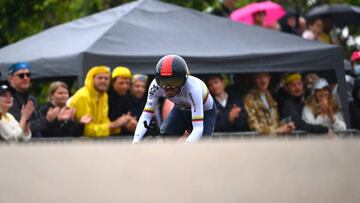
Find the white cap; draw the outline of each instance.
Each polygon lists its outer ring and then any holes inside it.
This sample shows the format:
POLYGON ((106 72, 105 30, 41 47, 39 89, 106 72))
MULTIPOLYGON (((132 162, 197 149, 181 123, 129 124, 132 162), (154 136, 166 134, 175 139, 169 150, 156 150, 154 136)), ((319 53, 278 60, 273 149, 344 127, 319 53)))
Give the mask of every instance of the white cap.
POLYGON ((329 87, 329 85, 326 79, 322 78, 320 78, 318 79, 313 82, 312 92, 314 95, 315 91, 315 90, 319 90, 325 88, 325 87, 329 87))

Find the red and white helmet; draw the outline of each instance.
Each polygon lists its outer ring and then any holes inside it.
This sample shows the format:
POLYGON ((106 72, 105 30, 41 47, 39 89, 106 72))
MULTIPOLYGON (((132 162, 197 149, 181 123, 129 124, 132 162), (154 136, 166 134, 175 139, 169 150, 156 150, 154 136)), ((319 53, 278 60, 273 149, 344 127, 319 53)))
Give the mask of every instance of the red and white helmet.
POLYGON ((188 77, 188 67, 184 59, 181 57, 177 55, 166 55, 159 60, 156 67, 155 78, 158 85, 163 88, 178 88, 182 87, 185 83, 188 77))

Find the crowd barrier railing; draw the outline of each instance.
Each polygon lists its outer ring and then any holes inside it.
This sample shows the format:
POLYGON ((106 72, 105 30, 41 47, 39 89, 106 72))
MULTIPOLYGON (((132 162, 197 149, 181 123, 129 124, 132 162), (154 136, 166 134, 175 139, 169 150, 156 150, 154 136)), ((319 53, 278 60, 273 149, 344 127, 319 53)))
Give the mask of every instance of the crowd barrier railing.
MULTIPOLYGON (((209 141, 227 140, 236 139, 270 139, 274 138, 281 139, 291 139, 295 138, 299 139, 308 138, 318 137, 341 138, 349 138, 360 137, 360 131, 355 129, 347 129, 349 130, 337 131, 331 131, 328 133, 322 134, 318 134, 308 133, 304 131, 298 130, 292 132, 288 134, 274 135, 263 135, 258 133, 254 131, 236 132, 214 132, 209 141)), ((131 143, 133 136, 131 135, 118 135, 114 136, 104 137, 99 138, 87 137, 84 136, 80 137, 34 137, 30 139, 29 143, 40 143, 44 142, 51 143, 58 143, 81 142, 118 142, 131 143)), ((144 142, 151 141, 157 141, 163 138, 160 136, 148 136, 143 139, 144 142)), ((176 140, 178 137, 173 137, 165 139, 169 140, 173 139, 176 140)))

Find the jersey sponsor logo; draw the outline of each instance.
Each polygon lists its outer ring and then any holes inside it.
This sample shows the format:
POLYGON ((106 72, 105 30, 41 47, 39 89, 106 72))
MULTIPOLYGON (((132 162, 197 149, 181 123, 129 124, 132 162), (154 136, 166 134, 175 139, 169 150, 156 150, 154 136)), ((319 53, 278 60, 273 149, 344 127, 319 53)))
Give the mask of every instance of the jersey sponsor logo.
POLYGON ((152 97, 159 88, 159 86, 158 86, 154 84, 153 84, 149 91, 149 98, 153 98, 152 97))
POLYGON ((174 58, 173 56, 169 56, 165 58, 162 64, 160 71, 160 75, 163 76, 172 76, 173 73, 172 69, 173 69, 172 65, 174 58))
POLYGON ((196 105, 194 101, 193 97, 191 93, 189 93, 189 96, 192 104, 194 108, 194 112, 198 111, 197 110, 196 105))

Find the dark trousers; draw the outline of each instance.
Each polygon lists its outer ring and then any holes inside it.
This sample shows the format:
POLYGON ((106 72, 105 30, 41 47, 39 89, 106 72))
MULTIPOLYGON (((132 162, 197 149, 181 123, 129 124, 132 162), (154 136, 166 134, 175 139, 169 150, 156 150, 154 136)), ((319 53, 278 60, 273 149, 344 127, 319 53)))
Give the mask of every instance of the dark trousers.
MULTIPOLYGON (((184 134, 185 130, 192 130, 192 118, 191 111, 181 109, 177 107, 174 107, 169 114, 167 118, 162 124, 160 128, 160 133, 164 136, 180 136, 184 134)), ((204 119, 203 123, 204 127, 203 133, 203 137, 208 136, 209 138, 212 134, 215 126, 216 116, 216 106, 214 105, 215 106, 211 109, 206 111, 204 111, 204 119)))

